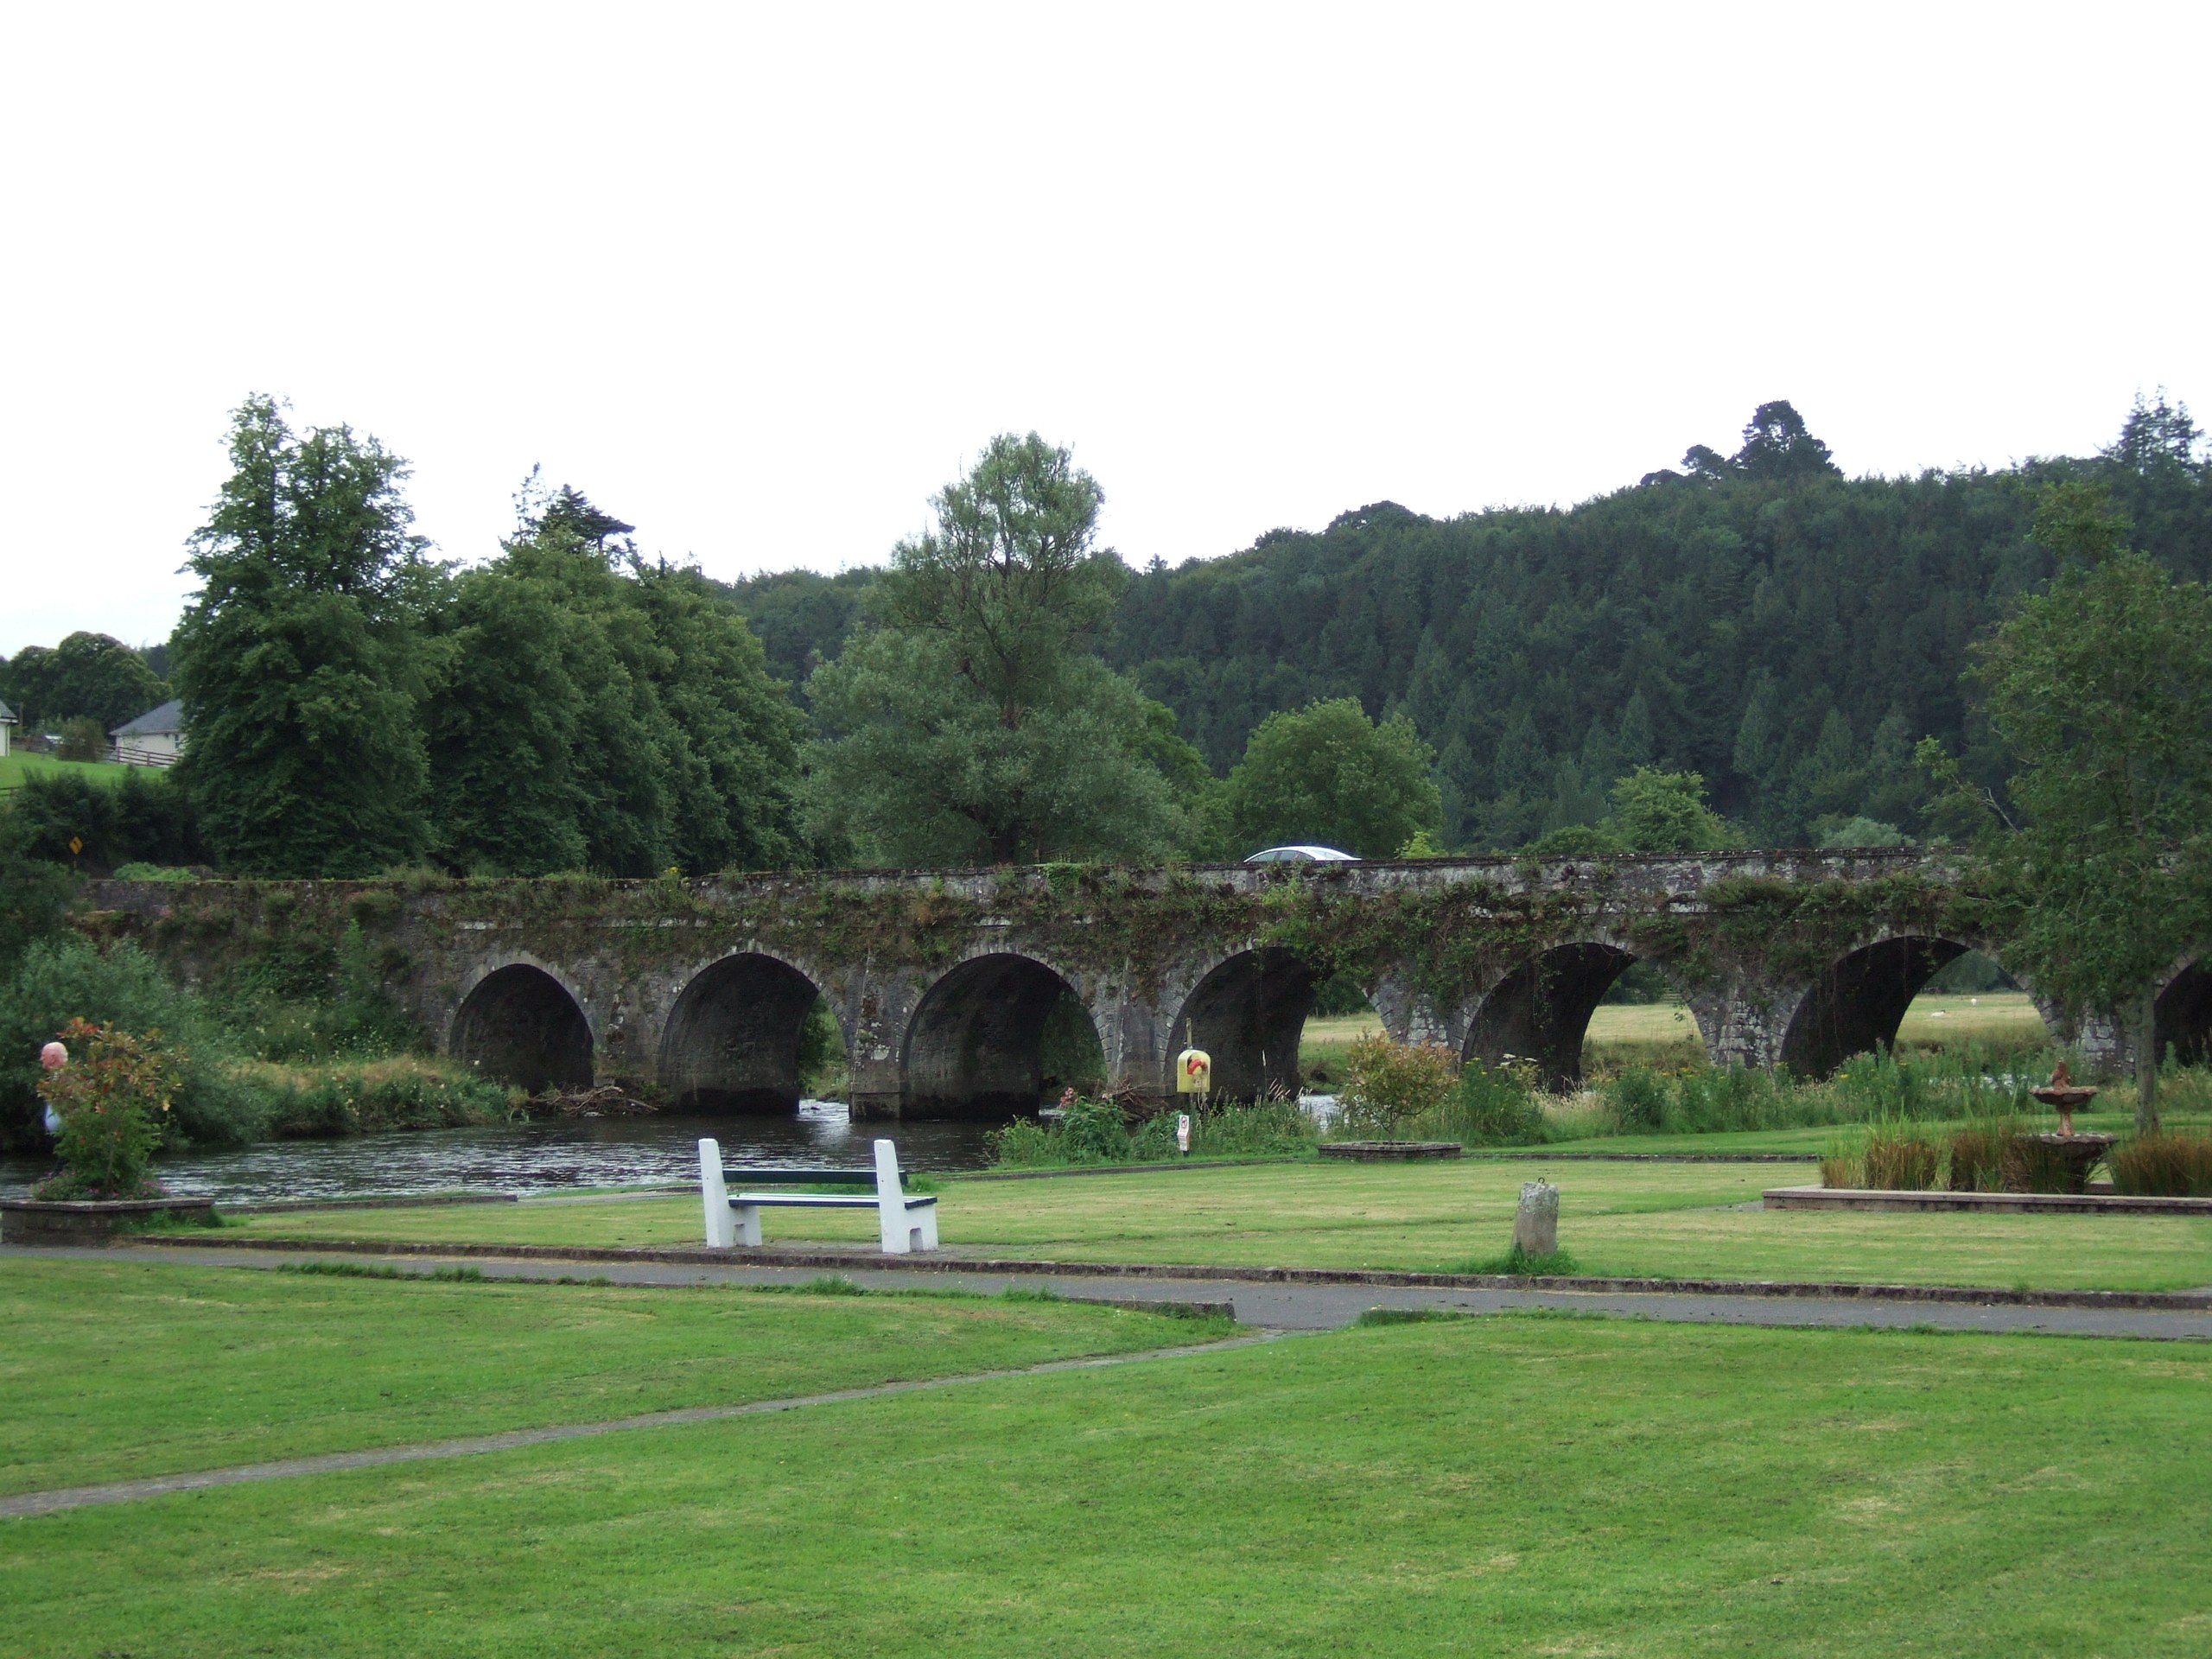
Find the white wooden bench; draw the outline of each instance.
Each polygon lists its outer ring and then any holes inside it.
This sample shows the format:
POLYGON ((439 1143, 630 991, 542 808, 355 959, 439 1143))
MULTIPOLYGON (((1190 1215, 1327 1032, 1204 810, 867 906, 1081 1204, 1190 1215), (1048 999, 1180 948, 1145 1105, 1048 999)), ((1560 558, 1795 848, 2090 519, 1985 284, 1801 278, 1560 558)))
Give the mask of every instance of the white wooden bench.
POLYGON ((879 1214, 881 1251, 899 1254, 937 1249, 938 1244, 934 1195, 905 1196, 893 1143, 886 1138, 874 1141, 874 1169, 723 1168, 718 1141, 703 1138, 698 1142, 707 1246, 721 1249, 761 1244, 760 1210, 772 1207, 875 1209, 879 1214), (874 1185, 872 1195, 728 1192, 732 1180, 741 1184, 874 1185))

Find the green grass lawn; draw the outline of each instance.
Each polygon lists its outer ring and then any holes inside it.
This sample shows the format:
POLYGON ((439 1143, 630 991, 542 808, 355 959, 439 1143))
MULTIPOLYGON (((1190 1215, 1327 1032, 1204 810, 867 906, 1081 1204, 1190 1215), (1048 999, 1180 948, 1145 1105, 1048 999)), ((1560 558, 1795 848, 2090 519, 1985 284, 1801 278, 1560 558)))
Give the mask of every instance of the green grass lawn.
MULTIPOLYGON (((947 1247, 1045 1259, 1452 1270, 1494 1259, 1508 1246, 1520 1184, 1544 1173, 1562 1189, 1560 1241, 1586 1272, 1612 1274, 2172 1290, 2212 1286, 2212 1218, 2090 1216, 1821 1214, 1747 1209, 1765 1188, 1816 1181, 1812 1165, 1516 1163, 1472 1159, 1425 1166, 1278 1165, 996 1183, 943 1179, 939 1228, 947 1247)), ((241 1218, 241 1232, 270 1236, 582 1245, 702 1244, 699 1201, 688 1197, 585 1205, 540 1204, 378 1211, 291 1212, 241 1218)), ((867 1245, 874 1236, 868 1212, 770 1212, 768 1238, 867 1245)))
POLYGON ((380 1280, 194 1267, 30 1260, 11 1262, 0 1281, 0 1491, 16 1492, 553 1423, 593 1421, 683 1407, 743 1402, 909 1378, 1028 1365, 1058 1357, 1170 1345, 1230 1329, 1086 1305, 944 1297, 887 1298, 772 1294, 735 1289, 651 1289, 380 1280))
POLYGON ((2197 1344, 1716 1327, 1505 1316, 1344 1332, 1105 1371, 1041 1376, 459 1459, 238 1487, 11 1522, 0 1530, 0 1591, 10 1653, 417 1655, 2202 1655, 2212 1643, 2202 1561, 2212 1531, 2212 1354, 2197 1344))
POLYGON ((47 754, 17 751, 0 758, 0 793, 19 787, 30 777, 71 773, 80 775, 103 785, 118 785, 131 769, 118 763, 65 761, 47 754))

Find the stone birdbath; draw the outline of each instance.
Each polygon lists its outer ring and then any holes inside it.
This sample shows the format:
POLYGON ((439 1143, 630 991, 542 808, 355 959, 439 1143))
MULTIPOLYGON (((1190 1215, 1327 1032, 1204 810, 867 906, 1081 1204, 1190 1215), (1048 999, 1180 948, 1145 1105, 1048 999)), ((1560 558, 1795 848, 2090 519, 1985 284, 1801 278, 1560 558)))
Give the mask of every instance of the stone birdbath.
POLYGON ((2030 1090, 2032 1097, 2057 1110, 2060 1124, 2059 1137, 2073 1139, 2072 1114, 2094 1097, 2100 1091, 2095 1088, 2073 1084, 2066 1063, 2060 1060, 2048 1084, 2030 1090))
POLYGON ((2085 1191, 2088 1173, 2105 1155, 2117 1137, 2105 1134, 2075 1134, 2072 1122, 2072 1113, 2084 1106, 2100 1092, 2096 1088, 2075 1085, 2063 1060, 2056 1065, 2049 1084, 2031 1090, 2032 1097, 2056 1110, 2059 1119, 2059 1132, 2031 1137, 2052 1149, 2068 1167, 2068 1191, 2085 1191))

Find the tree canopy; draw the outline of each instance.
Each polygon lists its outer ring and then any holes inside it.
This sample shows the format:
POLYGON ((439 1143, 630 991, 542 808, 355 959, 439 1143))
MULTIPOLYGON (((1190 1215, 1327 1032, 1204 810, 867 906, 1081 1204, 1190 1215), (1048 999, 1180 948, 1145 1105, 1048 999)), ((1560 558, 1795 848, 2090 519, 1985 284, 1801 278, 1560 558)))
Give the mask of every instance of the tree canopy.
POLYGON ((235 413, 229 440, 233 472, 192 545, 189 567, 201 582, 174 640, 189 735, 178 777, 198 809, 203 833, 226 870, 266 875, 364 875, 420 857, 430 836, 423 798, 427 767, 414 705, 422 688, 418 637, 442 573, 427 563, 400 487, 408 468, 378 443, 340 426, 294 434, 273 398, 254 397, 235 413))
MULTIPOLYGON (((2200 582, 2177 582, 2153 560, 2124 544, 2127 529, 2101 487, 2067 482, 2046 490, 2034 519, 2035 537, 2060 563, 2047 590, 2026 595, 1976 652, 1971 677, 1981 688, 1992 726, 2019 761, 2006 785, 2014 811, 1984 836, 1985 874, 2012 907, 2016 955, 2040 990, 2074 1011, 2119 1009, 2127 1023, 2137 1069, 2139 1130, 2157 1129, 2154 997, 2177 965, 2212 936, 2212 593, 2200 582)), ((1957 790, 1964 774, 1931 743, 1927 758, 1957 790)))
POLYGON ((54 728, 73 717, 90 718, 105 733, 162 704, 172 695, 168 685, 140 653, 107 634, 78 631, 67 636, 55 647, 26 646, 0 667, 0 697, 10 704, 26 729, 54 728))
POLYGON ((870 595, 872 617, 806 684, 826 736, 811 751, 810 819, 817 833, 864 858, 924 863, 1102 856, 1153 857, 1168 849, 1178 820, 1166 781, 1146 752, 1159 746, 1145 697, 1098 657, 1098 636, 1128 576, 1118 557, 1093 545, 1102 492, 1067 454, 1034 435, 995 437, 975 467, 932 500, 936 525, 899 546, 870 595))
POLYGON ((798 857, 795 791, 803 721, 736 610, 695 570, 645 560, 627 537, 629 527, 566 485, 550 499, 525 493, 520 522, 498 560, 461 576, 442 617, 436 673, 423 711, 435 796, 442 804, 435 854, 449 867, 492 874, 534 874, 580 868, 624 875, 785 867, 798 857))
MULTIPOLYGON (((1643 764, 1703 777, 1714 809, 1758 845, 1811 846, 1857 817, 1913 836, 1926 832, 1926 783, 1911 760, 1918 738, 1939 736, 1980 784, 2000 790, 2012 766, 2003 742, 1961 684, 1969 644, 2054 572, 2054 556, 2030 533, 2036 492, 2052 480, 2103 481, 2134 525, 2134 545, 2183 579, 2212 576, 2212 469, 2189 412, 2161 397, 2139 405, 2111 448, 2097 455, 1892 477, 1847 477, 1794 410, 1766 404, 1705 473, 1669 471, 1571 508, 1501 508, 1435 520, 1383 502, 1347 512, 1321 531, 1271 530, 1244 551, 1172 566, 1154 560, 1129 581, 1103 633, 1105 658, 1164 705, 1217 775, 1227 772, 1266 716, 1348 696, 1376 719, 1402 710, 1437 751, 1444 845, 1464 850, 1511 849, 1564 825, 1602 821, 1613 783, 1643 764)), ((776 632, 780 661, 836 656, 866 577, 789 572, 736 586, 737 602, 776 632)))
POLYGON ((1434 753, 1402 715, 1373 723, 1355 698, 1321 700, 1298 712, 1273 714, 1256 729, 1226 784, 1226 810, 1233 836, 1244 853, 1280 844, 1325 844, 1368 858, 1390 858, 1438 827, 1440 795, 1431 773, 1434 753))
POLYGON ((237 412, 231 434, 233 474, 192 548, 201 587, 175 639, 188 732, 178 776, 198 810, 198 827, 221 867, 240 874, 360 876, 426 858, 456 871, 529 875, 579 868, 620 875, 786 866, 800 857, 795 787, 804 721, 727 594, 691 569, 645 559, 629 538, 632 527, 574 488, 524 485, 518 527, 493 562, 460 575, 427 560, 400 488, 407 468, 378 443, 340 427, 293 434, 273 400, 257 397, 237 412))

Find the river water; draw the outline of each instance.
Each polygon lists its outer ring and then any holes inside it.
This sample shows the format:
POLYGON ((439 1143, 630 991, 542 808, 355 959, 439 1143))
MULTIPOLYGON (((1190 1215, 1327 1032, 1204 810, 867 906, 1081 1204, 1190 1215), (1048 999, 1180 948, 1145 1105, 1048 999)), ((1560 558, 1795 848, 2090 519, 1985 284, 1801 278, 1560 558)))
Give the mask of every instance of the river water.
MULTIPOLYGON (((155 1173, 168 1191, 238 1204, 270 1199, 376 1196, 454 1191, 540 1193, 572 1188, 698 1180, 697 1140, 717 1138, 728 1165, 775 1166, 868 1166, 874 1138, 893 1139, 904 1172, 981 1168, 991 1163, 988 1122, 942 1122, 851 1124, 844 1104, 807 1100, 796 1117, 608 1117, 369 1135, 325 1141, 284 1141, 182 1154, 158 1160, 155 1173)), ((51 1160, 0 1158, 0 1197, 20 1197, 51 1170, 51 1160)))

